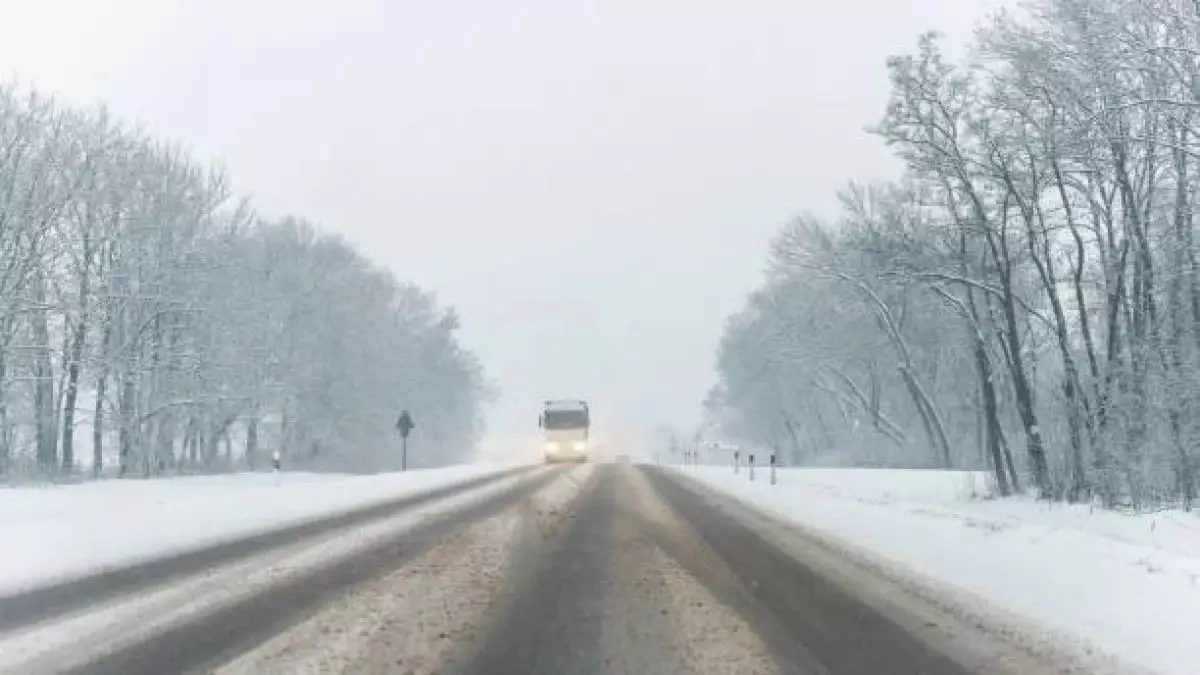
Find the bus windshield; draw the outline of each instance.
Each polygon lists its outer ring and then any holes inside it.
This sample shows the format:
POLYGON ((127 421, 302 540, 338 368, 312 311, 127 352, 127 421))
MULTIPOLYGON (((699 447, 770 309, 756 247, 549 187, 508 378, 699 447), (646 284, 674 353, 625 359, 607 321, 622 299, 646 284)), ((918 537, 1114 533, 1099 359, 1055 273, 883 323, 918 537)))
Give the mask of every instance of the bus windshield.
POLYGON ((587 410, 547 410, 544 414, 544 427, 547 429, 571 429, 586 428, 589 422, 587 410))

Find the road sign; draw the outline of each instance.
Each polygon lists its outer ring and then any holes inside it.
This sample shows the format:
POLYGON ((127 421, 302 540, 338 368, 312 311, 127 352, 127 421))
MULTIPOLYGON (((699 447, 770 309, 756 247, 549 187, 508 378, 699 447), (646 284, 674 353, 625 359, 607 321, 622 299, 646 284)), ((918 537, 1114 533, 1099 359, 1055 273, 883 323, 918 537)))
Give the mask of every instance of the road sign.
POLYGON ((402 471, 406 471, 407 465, 407 438, 415 425, 409 412, 406 408, 399 418, 396 426, 400 433, 402 438, 402 471))
POLYGON ((403 410, 396 426, 402 437, 407 438, 415 425, 408 411, 409 410, 403 410))

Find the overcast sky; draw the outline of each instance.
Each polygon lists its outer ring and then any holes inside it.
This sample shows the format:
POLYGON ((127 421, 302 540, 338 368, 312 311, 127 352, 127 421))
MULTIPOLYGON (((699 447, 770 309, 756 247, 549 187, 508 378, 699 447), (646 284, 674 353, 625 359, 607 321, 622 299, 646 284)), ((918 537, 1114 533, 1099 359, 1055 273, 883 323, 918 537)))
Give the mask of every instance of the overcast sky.
POLYGON ((891 178, 899 169, 879 142, 862 131, 882 113, 887 91, 885 57, 912 48, 920 31, 938 28, 961 45, 975 23, 1001 0, 604 0, 487 0, 432 2, 352 0, 0 0, 0 73, 81 103, 104 102, 118 115, 190 147, 202 158, 219 158, 265 214, 299 213, 347 236, 372 258, 430 289, 462 313, 465 343, 478 354, 504 394, 489 416, 490 428, 502 434, 533 432, 537 403, 545 397, 587 397, 608 426, 635 429, 694 423, 704 391, 714 382, 713 359, 723 322, 759 280, 767 241, 780 224, 802 212, 833 213, 836 190, 848 179, 891 178))

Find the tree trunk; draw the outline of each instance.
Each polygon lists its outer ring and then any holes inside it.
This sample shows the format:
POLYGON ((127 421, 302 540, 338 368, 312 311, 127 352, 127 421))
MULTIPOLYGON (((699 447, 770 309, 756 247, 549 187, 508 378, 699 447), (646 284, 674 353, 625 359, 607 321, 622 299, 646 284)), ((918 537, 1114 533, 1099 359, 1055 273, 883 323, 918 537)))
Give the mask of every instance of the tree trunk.
POLYGON ((1074 296, 1079 316, 1079 326, 1085 350, 1094 392, 1099 393, 1100 372, 1094 338, 1092 333, 1090 317, 1084 287, 1084 274, 1087 258, 1087 246, 1080 232, 1079 224, 1075 220, 1073 210, 1057 158, 1055 157, 1052 165, 1068 225, 1075 247, 1075 258, 1071 266, 1074 296))
POLYGON ((258 421, 257 416, 252 416, 248 422, 246 434, 245 454, 248 467, 252 472, 255 468, 258 449, 258 421))
POLYGON ((1003 452, 1006 468, 1007 466, 1010 482, 1014 492, 1020 492, 1021 488, 1020 476, 1017 472, 1012 452, 1002 426, 997 428, 997 435, 1003 452))
POLYGON ((789 459, 789 463, 798 463, 802 456, 800 443, 794 426, 790 419, 785 414, 784 419, 784 423, 785 429, 788 433, 791 443, 792 451, 792 455, 789 459))
POLYGON ((1001 432, 998 417, 998 407, 992 377, 991 364, 984 345, 977 343, 975 349, 975 358, 981 384, 981 396, 983 405, 984 425, 987 452, 997 480, 997 485, 1001 496, 1008 496, 1012 493, 1001 452, 1000 441, 1001 432))
POLYGON ((293 432, 292 416, 291 416, 287 398, 285 397, 283 401, 283 409, 281 417, 281 422, 279 442, 279 451, 282 456, 290 456, 291 452, 292 440, 291 436, 293 432))
POLYGON ((909 350, 890 308, 868 284, 847 274, 833 270, 826 270, 841 279, 855 285, 866 297, 873 308, 875 317, 901 361, 900 370, 924 424, 931 445, 943 468, 950 468, 951 461, 949 445, 945 431, 945 427, 937 408, 917 378, 909 350))
POLYGON ((156 470, 160 472, 165 469, 175 469, 174 444, 175 418, 171 411, 165 411, 158 416, 157 431, 155 445, 155 456, 156 470))
POLYGON ((54 406, 55 402, 53 372, 46 304, 45 280, 39 276, 34 280, 34 307, 31 313, 31 322, 33 349, 34 407, 36 427, 36 445, 39 470, 46 475, 54 473, 58 467, 57 446, 58 436, 55 421, 54 406))
POLYGON ((124 371, 121 375, 121 388, 119 394, 119 476, 124 477, 135 467, 133 463, 136 459, 135 436, 135 403, 136 389, 133 373, 124 371))
POLYGON ((185 441, 185 449, 187 460, 186 460, 189 470, 195 470, 198 466, 198 457, 199 435, 200 423, 194 415, 189 418, 185 441))
POLYGON ((901 366, 899 370, 904 381, 908 388, 920 415, 935 454, 935 463, 941 468, 947 469, 952 468, 952 462, 950 454, 948 440, 941 420, 929 399, 928 395, 920 385, 911 369, 906 366, 901 366))
MULTIPOLYGON (((1130 471, 1140 465, 1148 434, 1147 420, 1148 408, 1146 404, 1148 367, 1150 341, 1157 339, 1158 327, 1154 297, 1155 290, 1154 269, 1145 219, 1138 207, 1138 201, 1128 169, 1125 146, 1114 140, 1111 145, 1116 180, 1120 195, 1127 231, 1126 240, 1132 238, 1135 244, 1132 288, 1128 298, 1131 304, 1130 313, 1134 340, 1130 363, 1130 419, 1126 448, 1130 460, 1130 471)), ((1135 475, 1128 474, 1131 484, 1141 483, 1135 475)))
POLYGON ((1041 498, 1051 497, 1049 475, 1044 446, 1033 402, 1033 396, 1025 369, 1016 313, 1016 299, 1012 284, 1012 259, 1009 251, 1006 234, 1009 206, 1007 196, 1000 207, 998 232, 989 225, 995 221, 990 218, 982 200, 965 174, 959 178, 963 183, 977 221, 984 225, 984 239, 1001 282, 1002 307, 1006 331, 1002 338, 1007 341, 1005 355, 1014 387, 1018 411, 1026 436, 1026 444, 1035 482, 1041 498))
POLYGON ((204 470, 211 471, 214 467, 218 456, 219 440, 219 431, 215 430, 206 430, 204 440, 205 440, 202 453, 204 470))
POLYGON ((10 426, 8 415, 6 392, 7 380, 7 371, 6 350, 0 344, 0 477, 8 476, 11 453, 10 426))
MULTIPOLYGON (((869 397, 865 395, 851 377, 835 366, 828 366, 829 371, 846 384, 846 388, 850 392, 852 401, 858 407, 866 411, 871 418, 873 426, 878 433, 885 436, 898 446, 905 446, 908 441, 904 430, 886 416, 882 410, 878 390, 877 376, 872 360, 871 380, 871 392, 869 397)), ((814 380, 814 384, 840 399, 846 395, 820 380, 814 380)))
MULTIPOLYGON (((965 321, 972 340, 972 348, 980 384, 981 413, 982 417, 981 429, 984 440, 985 451, 995 474, 1001 496, 1009 496, 1012 490, 1001 451, 1002 430, 999 417, 999 407, 993 377, 993 370, 987 347, 987 343, 973 287, 964 283, 965 304, 949 293, 935 287, 935 291, 953 305, 965 321)), ((959 238, 959 273, 965 280, 969 275, 969 249, 966 229, 960 227, 959 238)))
POLYGON ((1033 401, 1033 397, 1025 369, 1017 317, 1015 294, 1012 288, 1011 264, 1006 245, 1002 244, 1000 248, 1004 250, 1003 263, 1007 267, 1000 274, 1002 289, 1002 307, 1006 328, 1006 337, 1008 341, 1008 353, 1011 365, 1011 372, 1018 411, 1026 436, 1026 450, 1030 460, 1034 481, 1041 498, 1048 498, 1052 495, 1044 446, 1033 401))
POLYGON ((1069 459, 1070 473, 1070 482, 1067 494, 1069 501, 1075 502, 1080 499, 1086 488, 1087 479, 1083 459, 1083 423, 1080 415, 1090 408, 1084 397, 1075 360, 1071 352, 1069 330, 1065 313, 1057 291, 1055 272, 1049 234, 1040 213, 1040 207, 1035 206, 1030 210, 1036 212, 1041 232, 1034 230, 1035 214, 1028 211, 1024 214, 1028 239, 1029 254, 1034 263, 1051 308, 1054 324, 1056 342, 1064 370, 1062 385, 1071 447, 1069 459), (1041 242, 1042 252, 1038 251, 1035 242, 1041 242))
POLYGON ((93 477, 98 479, 103 469, 104 423, 104 402, 107 395, 106 391, 108 378, 107 373, 102 373, 97 377, 96 394, 93 422, 93 477))
MULTIPOLYGON (((104 423, 105 400, 107 395, 107 387, 109 376, 109 362, 105 360, 96 379, 96 396, 93 421, 93 477, 99 477, 103 469, 104 423)), ((111 320, 111 316, 106 310, 101 350, 102 358, 107 359, 111 340, 113 326, 111 320)))
MULTIPOLYGON (((1185 509, 1190 511, 1195 495, 1195 481, 1193 461, 1182 430, 1182 411, 1194 397, 1184 383, 1185 315, 1190 307, 1184 301, 1184 277, 1195 273, 1188 264, 1192 226, 1188 172, 1188 158, 1181 148, 1173 151, 1176 177, 1176 194, 1174 220, 1175 237, 1174 270, 1170 284, 1171 340, 1167 350, 1170 355, 1167 379, 1176 395, 1168 398, 1168 413, 1176 454, 1176 473, 1178 487, 1185 509)), ((1185 117, 1183 129, 1178 132, 1177 147, 1182 148, 1188 141, 1187 126, 1191 119, 1190 111, 1185 117)), ((1195 288, 1194 278, 1191 283, 1191 291, 1195 288)))
MULTIPOLYGON (((1012 492, 1001 450, 1002 429, 1000 423, 997 397, 993 380, 993 370, 980 320, 973 289, 967 287, 965 291, 969 316, 969 329, 973 337, 973 348, 980 385, 985 443, 1001 496, 1008 497, 1012 492)), ((966 237, 965 232, 960 236, 961 260, 965 273, 966 257, 966 237)))
POLYGON ((81 372, 81 364, 84 344, 86 339, 86 310, 73 331, 68 373, 66 399, 63 412, 62 451, 63 471, 72 471, 74 463, 73 437, 76 408, 81 372))

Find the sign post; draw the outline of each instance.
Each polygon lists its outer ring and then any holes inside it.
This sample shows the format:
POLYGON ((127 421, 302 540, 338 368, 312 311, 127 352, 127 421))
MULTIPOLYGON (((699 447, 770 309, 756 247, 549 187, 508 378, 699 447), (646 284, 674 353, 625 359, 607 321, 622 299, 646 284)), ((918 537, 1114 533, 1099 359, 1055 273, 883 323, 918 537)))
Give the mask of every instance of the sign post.
POLYGON ((415 425, 409 412, 406 408, 399 418, 396 426, 402 438, 402 471, 407 471, 407 439, 415 425))

